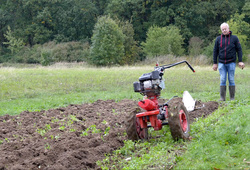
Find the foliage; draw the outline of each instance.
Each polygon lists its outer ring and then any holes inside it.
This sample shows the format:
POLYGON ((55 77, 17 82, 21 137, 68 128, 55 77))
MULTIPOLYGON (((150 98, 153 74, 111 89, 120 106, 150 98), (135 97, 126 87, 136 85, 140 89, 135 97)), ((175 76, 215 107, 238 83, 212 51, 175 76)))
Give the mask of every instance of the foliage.
POLYGON ((215 41, 216 40, 212 41, 209 45, 204 48, 202 53, 207 56, 207 57, 212 65, 213 61, 213 50, 215 41))
POLYGON ((250 53, 250 49, 248 48, 250 44, 250 24, 244 21, 245 15, 243 14, 239 15, 237 12, 228 22, 230 29, 233 33, 234 34, 238 37, 242 47, 243 55, 243 61, 246 61, 247 59, 247 54, 249 54, 250 53))
POLYGON ((41 52, 41 56, 42 54, 42 52, 47 51, 47 55, 50 55, 46 58, 50 60, 50 64, 54 62, 77 62, 86 61, 89 55, 89 46, 88 42, 83 43, 79 42, 75 42, 71 41, 73 42, 68 42, 56 44, 55 42, 50 42, 45 44, 40 48, 41 52))
POLYGON ((54 29, 56 30, 55 39, 57 42, 61 42, 76 41, 89 39, 92 35, 92 31, 97 20, 97 16, 101 15, 100 11, 103 6, 98 7, 98 2, 95 0, 94 1, 90 0, 62 0, 61 2, 57 2, 55 7, 52 9, 54 13, 53 17, 54 19, 53 20, 55 27, 54 29), (58 10, 58 7, 60 7, 60 10, 58 10))
MULTIPOLYGON (((42 45, 51 41, 58 43, 65 42, 90 42, 97 19, 104 15, 109 16, 116 21, 125 36, 124 55, 120 60, 120 64, 131 64, 138 60, 144 60, 146 55, 141 52, 141 43, 146 41, 147 33, 151 27, 156 26, 163 28, 173 25, 179 29, 179 33, 183 39, 183 46, 187 53, 191 47, 189 47, 189 40, 193 37, 199 37, 203 42, 203 47, 208 46, 211 41, 218 35, 218 28, 221 23, 232 19, 235 20, 235 12, 240 16, 246 16, 240 20, 249 23, 250 20, 249 9, 250 0, 207 0, 197 1, 193 0, 183 1, 163 1, 157 0, 153 1, 143 0, 27 0, 23 1, 19 0, 0 0, 0 49, 1 55, 9 56, 10 52, 5 50, 8 44, 4 44, 9 42, 4 36, 8 30, 8 25, 11 28, 13 37, 17 40, 22 40, 26 48, 36 48, 36 45, 42 45), (119 23, 126 23, 125 26, 119 25, 119 23)), ((37 59, 29 59, 21 60, 26 56, 19 56, 18 60, 16 56, 13 62, 21 61, 29 61, 29 63, 37 63, 37 59)), ((241 35, 249 35, 249 28, 247 27, 241 35)), ((167 46, 170 47, 173 55, 182 55, 182 53, 175 54, 173 47, 167 46)), ((244 48, 248 47, 250 42, 248 37, 244 48)), ((244 51, 244 54, 248 54, 250 51, 244 51)), ((241 21, 236 23, 241 25, 241 21)), ((247 55, 243 56, 245 60, 247 55)), ((5 58, 0 60, 4 62, 5 58)))
POLYGON ((161 55, 173 54, 178 56, 182 54, 183 54, 184 50, 182 47, 183 41, 183 39, 179 32, 179 30, 177 27, 173 26, 164 27, 152 26, 154 27, 150 27, 147 33, 147 38, 145 43, 142 43, 143 49, 145 53, 146 53, 148 57, 153 57, 161 55))
POLYGON ((29 64, 39 63, 45 66, 48 65, 52 64, 55 62, 79 62, 86 61, 89 56, 89 43, 87 42, 84 43, 80 42, 64 42, 57 44, 56 42, 52 41, 53 42, 49 42, 42 45, 36 45, 32 47, 25 47, 13 56, 12 57, 12 58, 8 60, 12 62, 23 63, 31 63, 29 64))
POLYGON ((146 32, 151 25, 148 21, 150 14, 149 14, 151 6, 153 1, 135 0, 111 0, 107 5, 105 12, 106 15, 109 15, 113 17, 116 17, 120 20, 129 20, 132 24, 135 31, 135 40, 141 42, 145 40, 146 38, 146 32))
POLYGON ((198 37, 192 37, 189 42, 189 54, 190 56, 194 56, 194 57, 199 55, 201 54, 203 41, 198 37))
POLYGON ((47 49, 43 49, 42 51, 41 49, 41 64, 44 66, 50 65, 53 61, 53 56, 51 54, 51 50, 47 49))
POLYGON ((248 23, 250 23, 250 0, 246 0, 245 3, 245 4, 242 9, 243 10, 243 14, 245 14, 244 22, 245 21, 248 23))
POLYGON ((116 64, 124 64, 122 63, 122 59, 124 56, 124 35, 122 31, 113 19, 112 19, 108 16, 104 16, 99 18, 95 26, 91 40, 92 41, 90 55, 90 62, 96 65, 101 66, 108 66, 116 64))
POLYGON ((10 28, 11 27, 8 27, 8 31, 6 32, 5 37, 8 41, 9 42, 5 42, 3 43, 8 45, 8 50, 9 48, 12 54, 16 53, 21 50, 24 46, 23 40, 19 38, 16 38, 13 34, 13 33, 10 28))
POLYGON ((134 40, 134 31, 133 26, 130 22, 126 21, 124 22, 119 20, 115 22, 118 23, 119 27, 121 28, 124 35, 124 47, 125 53, 123 57, 121 59, 121 64, 131 64, 139 60, 140 60, 142 53, 142 49, 138 46, 138 42, 134 40))

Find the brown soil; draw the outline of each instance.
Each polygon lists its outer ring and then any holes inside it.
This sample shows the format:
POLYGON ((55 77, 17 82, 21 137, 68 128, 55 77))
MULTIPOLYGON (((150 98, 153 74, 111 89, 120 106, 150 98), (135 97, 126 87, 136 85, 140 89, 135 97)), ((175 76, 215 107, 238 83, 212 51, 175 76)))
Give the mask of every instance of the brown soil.
MULTIPOLYGON (((126 114, 138 110, 137 101, 127 100, 123 100, 118 103, 112 100, 105 101, 99 100, 91 104, 71 105, 65 108, 51 109, 46 111, 34 112, 23 111, 20 115, 12 116, 6 115, 0 117, 0 170, 9 169, 90 169, 98 169, 95 161, 104 159, 106 154, 123 146, 123 141, 128 137, 124 135, 125 127, 126 114)), ((196 105, 198 108, 190 113, 190 121, 193 122, 196 118, 205 117, 218 108, 218 103, 213 101, 205 103, 198 101, 196 105)))

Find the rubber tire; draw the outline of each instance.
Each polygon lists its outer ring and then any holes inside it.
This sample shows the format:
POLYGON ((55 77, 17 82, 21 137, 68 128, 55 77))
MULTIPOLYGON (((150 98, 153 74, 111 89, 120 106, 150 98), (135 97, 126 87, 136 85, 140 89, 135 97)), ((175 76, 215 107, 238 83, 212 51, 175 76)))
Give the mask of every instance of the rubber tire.
POLYGON ((144 132, 145 135, 142 137, 139 136, 137 132, 137 128, 136 121, 139 119, 135 117, 137 116, 135 115, 139 112, 136 110, 135 111, 128 114, 127 119, 125 124, 126 126, 126 131, 128 138, 129 139, 134 141, 139 140, 147 140, 148 138, 148 128, 140 129, 140 130, 144 132))
POLYGON ((182 102, 178 104, 169 105, 168 110, 169 114, 169 118, 168 121, 171 133, 172 136, 175 141, 176 139, 176 141, 180 139, 187 140, 189 139, 190 125, 188 112, 186 108, 182 102), (187 126, 185 132, 183 130, 180 121, 179 112, 180 114, 181 110, 183 110, 186 117, 187 122, 187 126))

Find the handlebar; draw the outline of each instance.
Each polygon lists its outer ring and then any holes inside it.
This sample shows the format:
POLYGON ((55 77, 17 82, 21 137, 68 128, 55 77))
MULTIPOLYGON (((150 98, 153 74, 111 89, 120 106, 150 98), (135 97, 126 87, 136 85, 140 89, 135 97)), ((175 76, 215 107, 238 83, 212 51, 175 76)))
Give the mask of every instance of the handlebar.
POLYGON ((186 61, 185 60, 183 61, 171 64, 160 66, 159 66, 161 69, 161 71, 166 70, 164 69, 170 68, 177 65, 184 63, 186 63, 190 69, 194 72, 195 72, 195 71, 191 65, 186 61))

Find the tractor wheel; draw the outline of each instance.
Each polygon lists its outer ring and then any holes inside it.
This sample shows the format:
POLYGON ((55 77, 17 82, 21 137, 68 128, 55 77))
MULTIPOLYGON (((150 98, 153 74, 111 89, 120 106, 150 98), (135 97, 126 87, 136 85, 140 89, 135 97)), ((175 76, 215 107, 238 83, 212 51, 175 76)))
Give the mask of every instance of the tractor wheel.
POLYGON ((189 137, 190 128, 188 111, 182 102, 181 102, 176 105, 169 105, 168 109, 169 114, 169 118, 168 121, 171 133, 172 136, 174 140, 183 139, 183 140, 187 140, 189 137))
POLYGON ((139 118, 136 118, 136 116, 137 112, 135 111, 136 112, 132 112, 127 116, 126 125, 126 132, 128 136, 128 139, 133 140, 139 140, 139 139, 143 140, 147 140, 148 138, 148 129, 146 128, 142 129, 139 122, 139 118))

